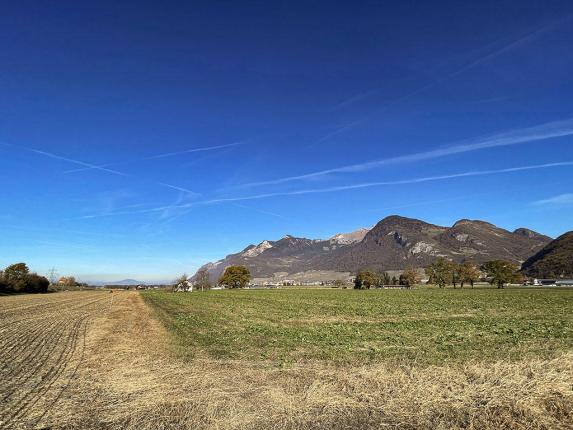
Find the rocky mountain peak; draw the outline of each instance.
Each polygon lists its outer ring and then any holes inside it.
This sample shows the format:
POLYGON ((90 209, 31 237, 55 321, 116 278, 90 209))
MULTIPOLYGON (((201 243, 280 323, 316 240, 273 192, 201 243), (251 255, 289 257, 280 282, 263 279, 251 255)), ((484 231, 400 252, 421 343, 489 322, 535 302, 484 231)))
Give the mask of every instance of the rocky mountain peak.
POLYGON ((361 228, 355 231, 347 233, 340 233, 333 236, 328 240, 332 244, 347 245, 352 243, 356 243, 362 241, 364 237, 371 229, 365 228, 361 228))
POLYGON ((514 234, 527 237, 530 238, 544 237, 545 236, 541 234, 532 230, 525 228, 522 227, 517 229, 513 231, 514 234))
POLYGON ((247 248, 247 250, 242 253, 242 256, 247 257, 255 257, 261 254, 268 249, 272 248, 273 246, 269 241, 265 240, 260 243, 260 244, 256 246, 252 245, 247 248))
POLYGON ((458 227, 467 226, 476 227, 495 228, 499 228, 494 225, 485 221, 479 220, 461 219, 454 223, 455 224, 451 227, 458 227))

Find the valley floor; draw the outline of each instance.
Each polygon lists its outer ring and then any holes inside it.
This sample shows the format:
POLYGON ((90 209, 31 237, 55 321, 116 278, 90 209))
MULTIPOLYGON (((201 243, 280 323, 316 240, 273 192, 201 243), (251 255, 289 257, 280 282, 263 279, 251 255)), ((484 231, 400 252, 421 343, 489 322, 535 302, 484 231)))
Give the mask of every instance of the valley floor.
MULTIPOLYGON (((97 429, 327 429, 384 428, 416 429, 477 428, 481 429, 520 428, 573 428, 573 355, 571 345, 573 290, 559 292, 567 296, 531 296, 527 299, 546 309, 531 316, 532 321, 545 314, 544 334, 534 335, 523 329, 510 354, 499 348, 497 356, 487 349, 483 357, 466 344, 460 360, 435 348, 415 361, 390 354, 363 354, 356 336, 343 339, 359 352, 348 351, 341 362, 316 353, 316 338, 306 343, 306 334, 296 338, 287 328, 272 332, 278 341, 287 340, 290 353, 265 341, 266 334, 249 331, 256 315, 259 328, 274 325, 281 312, 287 312, 302 325, 324 329, 333 323, 331 314, 307 315, 304 321, 298 314, 323 305, 308 291, 298 291, 302 298, 288 306, 291 300, 281 301, 283 291, 174 294, 100 293, 108 305, 75 320, 86 323, 61 322, 61 326, 85 328, 85 334, 58 380, 39 392, 38 401, 21 414, 15 396, 5 385, 18 386, 7 372, 0 393, 16 400, 11 405, 1 405, 5 428, 97 429), (189 330, 198 332, 196 324, 208 323, 198 310, 221 313, 223 320, 204 328, 195 341, 189 330), (234 332, 238 340, 222 337, 227 331, 234 332), (546 352, 537 347, 546 340, 548 347, 546 352), (222 348, 228 341, 240 348, 222 348), (232 313, 229 301, 239 304, 232 313), (252 354, 262 348, 263 355, 252 354)), ((349 292, 324 290, 326 309, 339 314, 340 320, 352 325, 352 319, 330 294, 337 293, 354 313, 354 319, 384 325, 418 313, 420 304, 415 295, 402 302, 402 309, 391 311, 391 306, 382 307, 386 316, 373 312, 392 296, 375 294, 426 293, 422 292, 349 292), (361 311, 358 303, 373 303, 361 311)), ((38 303, 26 303, 0 298, 0 323, 6 326, 19 321, 18 315, 39 312, 38 303)), ((88 294, 66 303, 64 294, 50 295, 48 315, 85 315, 78 311, 68 311, 94 299, 88 294), (60 305, 52 303, 53 297, 62 297, 60 305)), ((513 302, 524 308, 521 317, 527 320, 527 300, 510 298, 501 304, 495 299, 487 312, 508 315, 513 302)), ((8 352, 1 358, 0 366, 8 366, 18 356, 8 352)), ((474 317, 480 320, 482 298, 472 301, 478 309, 474 317)), ((19 331, 24 338, 31 329, 24 324, 19 331)), ((419 336, 420 348, 428 348, 424 335, 419 336)), ((31 327, 51 327, 39 319, 31 327)), ((402 351, 417 347, 407 340, 402 351)), ((446 303, 441 310, 447 315, 450 309, 446 303)), ((492 345, 504 345, 499 337, 492 345)), ((39 377, 36 384, 41 388, 43 378, 39 377)), ((497 291, 487 291, 493 298, 497 291)), ((452 314, 454 324, 460 319, 452 314)), ((36 346, 42 352, 44 343, 36 346)))

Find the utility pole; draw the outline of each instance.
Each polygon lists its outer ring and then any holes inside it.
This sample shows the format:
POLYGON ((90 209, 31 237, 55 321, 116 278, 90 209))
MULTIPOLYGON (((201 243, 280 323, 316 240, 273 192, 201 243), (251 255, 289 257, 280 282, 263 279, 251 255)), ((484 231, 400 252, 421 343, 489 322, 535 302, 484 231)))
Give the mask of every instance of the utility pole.
POLYGON ((55 285, 58 279, 58 274, 56 268, 52 267, 48 273, 48 278, 49 280, 51 285, 55 285))

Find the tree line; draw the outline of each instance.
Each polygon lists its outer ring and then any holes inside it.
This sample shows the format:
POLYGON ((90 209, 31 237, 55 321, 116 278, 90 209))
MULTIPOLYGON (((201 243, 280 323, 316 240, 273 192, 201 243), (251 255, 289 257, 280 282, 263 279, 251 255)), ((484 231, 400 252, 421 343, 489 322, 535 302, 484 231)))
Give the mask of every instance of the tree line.
MULTIPOLYGON (((237 265, 227 267, 217 282, 218 285, 231 289, 245 288, 249 285, 251 278, 250 270, 246 267, 237 265)), ((209 279, 209 272, 204 268, 199 270, 195 276, 195 280, 192 284, 194 289, 203 291, 211 289, 211 283, 209 279)), ((173 291, 188 291, 191 284, 187 275, 183 273, 175 282, 173 286, 173 291)))
MULTIPOLYGON (((441 288, 451 285, 455 288, 459 285, 461 289, 468 284, 473 288, 475 282, 481 279, 485 279, 492 285, 502 288, 511 283, 522 283, 524 279, 517 266, 510 262, 502 260, 495 260, 489 261, 479 266, 471 262, 456 263, 441 257, 425 268, 425 273, 428 278, 428 284, 436 285, 441 288)), ((361 289, 378 288, 391 285, 398 285, 408 287, 415 285, 421 281, 420 273, 414 267, 408 267, 397 279, 394 275, 391 279, 387 272, 376 272, 369 270, 362 270, 357 273, 354 282, 354 289, 361 289)))
MULTIPOLYGON (((523 276, 512 262, 501 260, 495 260, 487 262, 479 266, 471 262, 456 263, 441 257, 425 268, 425 273, 428 279, 427 283, 443 288, 449 285, 462 288, 467 284, 474 288, 474 283, 481 279, 487 280, 490 284, 495 285, 499 288, 503 288, 509 283, 523 283, 523 276)), ((390 275, 386 272, 378 272, 370 270, 359 270, 354 280, 354 289, 360 289, 381 288, 387 286, 400 286, 408 288, 421 282, 421 273, 413 267, 408 267, 398 277, 390 275)), ((227 267, 216 284, 231 289, 244 288, 248 286, 251 280, 251 275, 248 267, 235 265, 227 267)), ((207 269, 200 269, 195 277, 194 285, 195 289, 207 290, 211 288, 207 269)), ((175 281, 174 291, 181 290, 180 286, 189 282, 186 274, 175 281)))
POLYGON ((385 286, 398 285, 405 287, 410 287, 420 282, 421 278, 417 270, 411 267, 405 269, 399 277, 394 276, 392 277, 386 272, 377 272, 369 270, 362 270, 358 272, 354 280, 354 288, 359 289, 381 288, 385 286))
POLYGON ((31 273, 28 267, 25 263, 18 263, 7 266, 4 270, 0 271, 0 294, 27 293, 46 293, 50 284, 48 279, 35 273, 31 273))
POLYGON ((492 285, 503 288, 508 284, 515 283, 522 283, 524 279, 517 266, 511 262, 503 260, 492 260, 478 266, 470 262, 466 262, 459 264, 448 260, 444 258, 439 258, 426 268, 426 274, 429 278, 428 282, 437 285, 441 288, 451 284, 455 289, 458 284, 462 288, 467 282, 473 288, 475 282, 483 278, 492 285))

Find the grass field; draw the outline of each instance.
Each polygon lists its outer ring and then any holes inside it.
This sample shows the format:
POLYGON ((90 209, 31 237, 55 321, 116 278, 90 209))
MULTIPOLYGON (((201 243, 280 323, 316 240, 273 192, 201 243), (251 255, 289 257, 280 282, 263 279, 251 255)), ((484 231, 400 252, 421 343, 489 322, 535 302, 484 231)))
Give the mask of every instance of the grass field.
POLYGON ((145 292, 143 298, 158 310, 159 317, 175 335, 178 353, 189 359, 199 356, 222 359, 268 360, 279 364, 309 360, 320 360, 338 364, 380 362, 431 364, 450 363, 471 360, 512 360, 530 357, 550 358, 573 348, 573 289, 532 288, 498 289, 482 288, 478 289, 459 289, 369 290, 365 291, 317 289, 307 290, 295 289, 267 290, 217 291, 188 294, 174 294, 166 292, 145 292))

